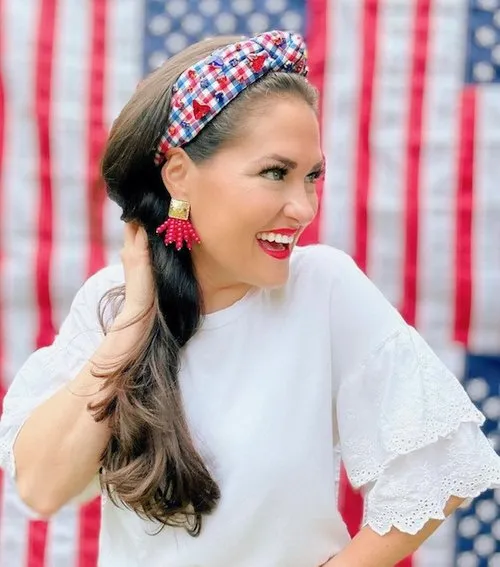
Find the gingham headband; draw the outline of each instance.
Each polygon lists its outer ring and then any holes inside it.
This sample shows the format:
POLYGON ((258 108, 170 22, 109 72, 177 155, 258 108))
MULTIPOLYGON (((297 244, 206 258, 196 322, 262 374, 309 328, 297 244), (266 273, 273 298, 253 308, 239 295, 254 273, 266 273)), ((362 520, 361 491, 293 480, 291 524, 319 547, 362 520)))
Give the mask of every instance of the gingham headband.
POLYGON ((166 153, 170 148, 183 146, 193 139, 207 123, 211 121, 221 110, 243 90, 270 71, 281 71, 294 73, 306 76, 308 72, 306 48, 303 38, 295 33, 279 31, 270 31, 217 50, 206 58, 198 62, 180 75, 173 88, 168 121, 168 128, 161 138, 155 154, 155 164, 160 165, 166 161, 166 153))

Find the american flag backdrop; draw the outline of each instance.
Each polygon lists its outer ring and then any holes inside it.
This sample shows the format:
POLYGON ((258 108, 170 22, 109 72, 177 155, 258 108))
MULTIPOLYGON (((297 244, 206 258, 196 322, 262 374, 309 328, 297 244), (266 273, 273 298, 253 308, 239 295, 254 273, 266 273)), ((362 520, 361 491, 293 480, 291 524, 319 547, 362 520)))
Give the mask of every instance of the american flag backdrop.
MULTIPOLYGON (((50 343, 79 285, 102 265, 118 260, 121 232, 117 209, 104 199, 97 166, 108 127, 143 75, 191 42, 210 35, 234 33, 248 34, 274 28, 304 32, 309 44, 312 80, 322 91, 322 124, 328 168, 320 216, 304 237, 304 242, 324 241, 349 251, 386 295, 423 334, 456 372, 464 374, 469 393, 488 416, 487 431, 494 443, 500 439, 500 191, 496 186, 500 169, 500 0, 0 0, 0 386, 5 389, 21 364, 34 348, 50 343), (490 356, 465 356, 465 348, 490 356)), ((99 502, 81 508, 67 507, 48 523, 32 521, 6 478, 0 496, 0 567, 96 567, 99 502)), ((491 567, 500 566, 500 493, 489 493, 446 525, 404 566, 419 567, 491 567)), ((359 499, 344 482, 341 497, 342 509, 353 531, 359 520, 359 499)))

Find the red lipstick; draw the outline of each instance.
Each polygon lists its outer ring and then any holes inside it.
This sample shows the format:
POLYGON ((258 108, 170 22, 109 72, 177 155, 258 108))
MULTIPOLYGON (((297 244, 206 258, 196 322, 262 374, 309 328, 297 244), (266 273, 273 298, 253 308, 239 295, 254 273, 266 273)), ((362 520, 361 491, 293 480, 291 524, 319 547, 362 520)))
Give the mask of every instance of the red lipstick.
POLYGON ((287 236, 294 236, 298 231, 298 229, 284 228, 277 228, 279 229, 274 229, 266 231, 261 231, 263 232, 281 234, 287 236))
POLYGON ((276 259, 280 259, 281 260, 289 258, 291 251, 291 247, 288 245, 282 245, 284 249, 277 249, 272 247, 273 243, 269 243, 269 242, 257 239, 258 244, 265 253, 272 257, 276 259))

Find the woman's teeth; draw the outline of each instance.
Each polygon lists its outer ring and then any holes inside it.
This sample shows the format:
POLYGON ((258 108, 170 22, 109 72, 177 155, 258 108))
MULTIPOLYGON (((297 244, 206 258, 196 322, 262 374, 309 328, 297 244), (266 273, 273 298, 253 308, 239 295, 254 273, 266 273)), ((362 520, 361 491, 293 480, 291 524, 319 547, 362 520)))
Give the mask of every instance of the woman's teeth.
POLYGON ((257 234, 257 238, 261 240, 265 240, 271 242, 275 242, 285 244, 289 244, 293 243, 295 237, 270 232, 268 233, 261 233, 257 234))

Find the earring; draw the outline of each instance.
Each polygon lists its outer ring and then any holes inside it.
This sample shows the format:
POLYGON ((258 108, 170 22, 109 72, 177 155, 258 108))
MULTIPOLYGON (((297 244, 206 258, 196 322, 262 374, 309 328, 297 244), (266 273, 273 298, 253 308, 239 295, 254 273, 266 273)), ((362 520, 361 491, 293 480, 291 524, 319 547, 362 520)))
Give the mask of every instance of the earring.
POLYGON ((178 251, 182 248, 185 242, 188 249, 191 250, 193 242, 200 243, 200 239, 189 219, 190 207, 189 203, 186 201, 174 199, 172 197, 169 208, 168 217, 166 221, 155 230, 157 234, 165 233, 164 240, 166 246, 174 242, 178 251))

